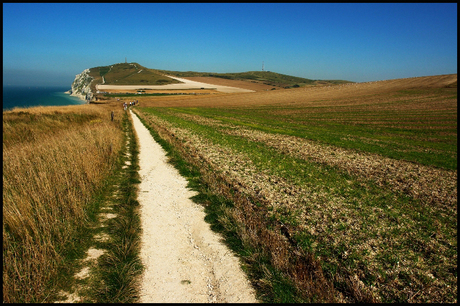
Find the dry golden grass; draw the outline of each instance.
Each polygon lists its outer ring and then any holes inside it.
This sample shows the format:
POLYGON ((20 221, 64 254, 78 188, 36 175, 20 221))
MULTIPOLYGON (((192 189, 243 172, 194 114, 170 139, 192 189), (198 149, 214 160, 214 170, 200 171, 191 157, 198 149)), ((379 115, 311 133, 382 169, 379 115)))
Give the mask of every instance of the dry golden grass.
POLYGON ((116 161, 122 142, 120 126, 121 112, 117 111, 117 121, 111 122, 109 109, 90 105, 71 107, 42 107, 26 109, 18 109, 3 113, 3 285, 3 302, 44 302, 47 298, 46 287, 51 278, 56 275, 62 256, 62 251, 70 241, 75 230, 86 219, 86 208, 95 192, 108 174, 116 161))

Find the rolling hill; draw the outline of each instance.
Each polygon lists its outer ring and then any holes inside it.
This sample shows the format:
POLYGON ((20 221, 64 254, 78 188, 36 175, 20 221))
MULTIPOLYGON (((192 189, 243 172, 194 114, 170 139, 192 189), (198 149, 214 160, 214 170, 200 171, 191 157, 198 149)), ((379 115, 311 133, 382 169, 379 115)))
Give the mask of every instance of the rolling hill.
POLYGON ((166 84, 181 83, 174 79, 167 77, 153 69, 147 68, 136 63, 119 63, 113 65, 90 68, 89 75, 94 79, 91 85, 92 91, 96 92, 95 88, 96 84, 127 85, 164 85, 166 84))
MULTIPOLYGON (((315 80, 298 77, 267 71, 252 71, 236 73, 223 73, 201 72, 186 71, 186 72, 177 71, 161 70, 147 68, 134 62, 132 63, 121 63, 105 66, 94 67, 87 70, 87 74, 82 78, 85 84, 74 84, 74 87, 81 87, 88 86, 89 92, 96 93, 96 84, 115 85, 164 85, 178 83, 182 82, 167 76, 198 78, 205 78, 209 79, 239 81, 240 83, 253 84, 257 84, 261 86, 271 87, 271 89, 288 88, 294 88, 306 86, 327 85, 343 84, 352 82, 341 80, 315 80)), ((80 94, 84 95, 87 93, 81 92, 80 94)), ((81 90, 73 90, 78 92, 81 90)))
POLYGON ((224 73, 200 72, 186 71, 186 72, 162 70, 157 70, 160 72, 168 75, 185 78, 188 77, 212 77, 231 80, 250 81, 248 82, 259 83, 276 87, 287 88, 292 88, 301 87, 307 85, 320 85, 352 83, 353 82, 342 80, 315 80, 304 78, 287 75, 269 71, 252 71, 236 73, 224 73))

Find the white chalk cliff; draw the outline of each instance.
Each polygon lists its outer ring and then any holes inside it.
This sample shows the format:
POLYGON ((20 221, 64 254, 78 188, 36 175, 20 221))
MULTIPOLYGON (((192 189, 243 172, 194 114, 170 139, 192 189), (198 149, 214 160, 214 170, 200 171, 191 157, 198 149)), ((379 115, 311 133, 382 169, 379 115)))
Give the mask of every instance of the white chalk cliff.
POLYGON ((71 86, 71 90, 68 92, 73 96, 75 96, 80 98, 86 101, 90 101, 93 97, 93 94, 91 90, 90 85, 94 78, 89 75, 89 69, 85 69, 82 73, 76 75, 76 76, 71 86))

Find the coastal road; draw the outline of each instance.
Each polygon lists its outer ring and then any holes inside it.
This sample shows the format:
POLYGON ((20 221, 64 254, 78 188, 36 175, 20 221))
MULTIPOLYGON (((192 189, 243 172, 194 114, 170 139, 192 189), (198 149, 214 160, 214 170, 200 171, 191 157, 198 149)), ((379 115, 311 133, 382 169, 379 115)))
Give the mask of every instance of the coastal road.
POLYGON ((210 89, 215 89, 220 92, 229 93, 241 93, 254 92, 253 90, 245 89, 234 87, 220 85, 216 85, 199 82, 171 76, 166 76, 177 80, 183 82, 178 84, 156 85, 115 85, 97 84, 96 87, 97 90, 104 91, 111 89, 115 89, 119 90, 121 89, 132 90, 141 88, 150 89, 199 89, 203 88, 210 89))
POLYGON ((187 180, 180 175, 177 169, 167 162, 166 154, 137 116, 130 110, 135 130, 139 140, 139 172, 141 179, 138 198, 140 209, 142 231, 141 238, 141 259, 145 268, 142 278, 140 292, 140 303, 188 303, 225 302, 230 303, 239 302, 252 303, 257 302, 254 291, 241 268, 237 257, 222 242, 222 238, 210 229, 210 225, 204 221, 205 215, 203 207, 193 202, 190 198, 197 193, 187 188, 187 180))

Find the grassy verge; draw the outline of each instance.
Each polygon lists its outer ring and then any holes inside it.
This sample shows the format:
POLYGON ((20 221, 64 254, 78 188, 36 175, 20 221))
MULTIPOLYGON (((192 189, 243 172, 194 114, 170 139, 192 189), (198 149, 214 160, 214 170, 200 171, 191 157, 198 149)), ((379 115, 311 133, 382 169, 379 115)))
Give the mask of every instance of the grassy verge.
POLYGON ((138 276, 142 271, 143 267, 139 259, 140 241, 140 219, 138 211, 137 191, 139 180, 138 172, 139 168, 138 161, 138 142, 132 126, 132 120, 126 118, 123 123, 125 132, 129 142, 126 154, 122 157, 121 161, 124 166, 120 167, 113 179, 114 181, 104 194, 105 203, 111 206, 110 212, 118 216, 107 221, 105 227, 99 229, 98 234, 104 233, 108 235, 109 239, 103 242, 99 242, 97 246, 106 250, 105 254, 101 256, 95 275, 91 281, 89 297, 91 301, 99 303, 128 303, 137 301, 138 297, 138 276))
POLYGON ((121 125, 124 132, 124 141, 127 145, 121 150, 116 164, 112 173, 104 181, 104 185, 93 198, 91 202, 91 210, 87 210, 88 220, 80 229, 74 240, 74 244, 64 262, 53 287, 54 291, 60 293, 53 299, 68 302, 106 303, 123 302, 135 302, 138 298, 138 276, 142 271, 142 265, 138 257, 139 249, 140 222, 137 207, 138 161, 138 143, 133 131, 131 119, 124 112, 122 116, 121 125), (98 254, 100 257, 88 261, 89 253, 98 254))

